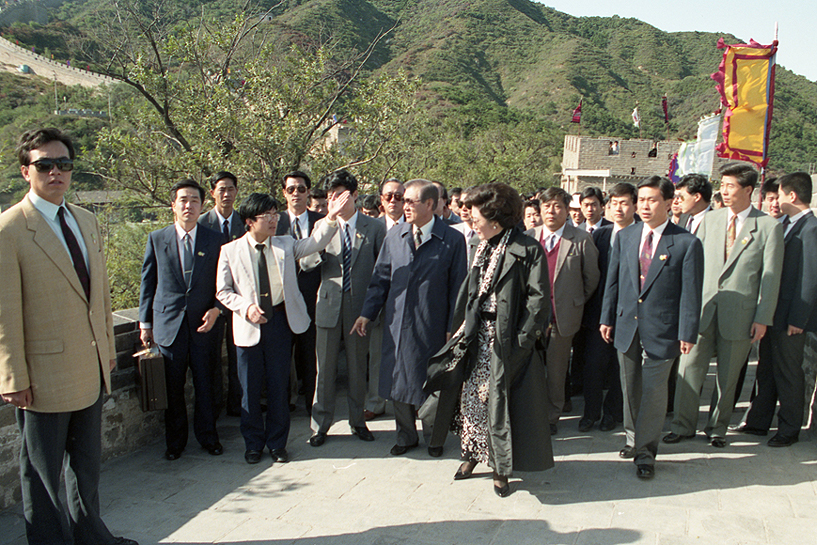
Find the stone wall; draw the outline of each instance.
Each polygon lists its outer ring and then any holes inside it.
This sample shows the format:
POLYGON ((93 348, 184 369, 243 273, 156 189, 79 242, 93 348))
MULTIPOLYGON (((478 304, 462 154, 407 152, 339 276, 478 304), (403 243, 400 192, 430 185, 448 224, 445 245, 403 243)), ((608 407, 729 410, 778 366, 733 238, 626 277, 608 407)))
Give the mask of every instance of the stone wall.
MULTIPOLYGON (((137 372, 132 354, 138 349, 139 345, 136 309, 115 312, 114 316, 117 356, 117 367, 112 374, 112 394, 105 396, 102 417, 102 454, 103 460, 130 452, 153 442, 163 436, 163 411, 142 412, 136 387, 137 381, 137 372)), ((0 402, 0 510, 20 501, 19 464, 20 437, 15 418, 14 407, 0 402)))

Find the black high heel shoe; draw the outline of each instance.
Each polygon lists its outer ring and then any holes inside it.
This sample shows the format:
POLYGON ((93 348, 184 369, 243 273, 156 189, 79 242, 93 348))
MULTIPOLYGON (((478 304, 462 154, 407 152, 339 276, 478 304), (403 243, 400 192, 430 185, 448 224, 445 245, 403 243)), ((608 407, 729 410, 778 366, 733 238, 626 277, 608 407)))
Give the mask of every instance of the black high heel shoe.
POLYGON ((454 476, 454 480, 463 480, 468 478, 472 476, 473 471, 477 464, 477 461, 470 460, 462 463, 456 472, 454 476))
POLYGON ((506 497, 510 495, 510 486, 507 477, 501 476, 494 472, 493 477, 494 490, 497 495, 502 498, 506 497))

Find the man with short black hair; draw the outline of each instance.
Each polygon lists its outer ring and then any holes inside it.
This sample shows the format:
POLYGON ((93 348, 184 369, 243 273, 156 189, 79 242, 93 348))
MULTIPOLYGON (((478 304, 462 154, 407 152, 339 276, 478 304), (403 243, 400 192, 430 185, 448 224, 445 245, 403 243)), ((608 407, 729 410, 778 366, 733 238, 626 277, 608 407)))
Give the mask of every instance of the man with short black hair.
POLYGON ((327 202, 327 192, 321 188, 315 188, 310 190, 309 194, 308 209, 314 212, 324 215, 326 214, 328 209, 327 202))
POLYGON ((729 165, 722 170, 721 192, 726 207, 706 214, 697 231, 704 248, 704 267, 703 302, 698 340, 691 352, 682 356, 679 368, 671 433, 662 439, 668 444, 694 437, 697 427, 701 391, 712 357, 717 354, 716 390, 704 430, 712 446, 718 448, 726 447, 726 434, 733 408, 734 394, 740 370, 753 343, 762 339, 773 320, 777 304, 784 248, 782 224, 751 206, 752 193, 757 181, 757 173, 750 165, 729 165))
MULTIPOLYGON (((294 365, 297 377, 300 382, 307 414, 311 416, 311 409, 314 396, 317 367, 316 358, 315 323, 315 308, 318 288, 320 284, 320 271, 316 269, 305 271, 298 264, 297 269, 298 285, 305 301, 310 323, 305 331, 292 335, 294 365)), ((303 171, 294 171, 285 175, 282 180, 282 187, 287 206, 286 210, 280 212, 275 236, 290 234, 296 241, 310 237, 315 224, 324 216, 307 208, 308 195, 311 188, 311 178, 303 171)))
POLYGON ((279 219, 277 201, 267 194, 251 193, 240 205, 239 212, 246 226, 245 236, 224 246, 218 261, 217 295, 222 304, 233 313, 235 343, 237 347, 239 372, 243 390, 241 428, 245 443, 245 461, 249 464, 259 463, 264 447, 269 449, 273 462, 284 463, 290 461, 286 447, 290 426, 287 388, 291 365, 291 337, 307 330, 311 321, 303 295, 298 285, 296 261, 320 251, 329 243, 337 228, 336 217, 340 208, 348 201, 348 195, 342 195, 330 204, 326 219, 315 228, 311 236, 295 239, 287 235, 275 236, 279 219), (267 416, 263 420, 260 399, 264 384, 267 392, 267 416))
POLYGON ((581 192, 579 201, 585 221, 583 227, 588 233, 592 234, 594 230, 605 225, 612 224, 609 220, 603 217, 604 207, 605 202, 604 197, 599 187, 587 187, 581 192))
POLYGON ((78 543, 137 545, 135 541, 112 535, 100 517, 99 486, 103 392, 111 392, 111 372, 117 363, 110 295, 102 233, 93 213, 65 202, 64 195, 70 187, 75 155, 71 139, 57 129, 47 128, 28 131, 21 136, 16 150, 23 178, 31 185, 28 194, 0 216, 0 395, 13 409, 21 436, 20 475, 27 542, 71 545, 78 543), (60 498, 61 475, 64 471, 67 508, 60 498))
POLYGON ((613 343, 618 353, 624 402, 624 421, 627 443, 619 455, 624 458, 634 458, 639 479, 651 479, 654 475, 655 460, 667 407, 667 381, 673 361, 679 353, 688 354, 698 337, 703 273, 703 253, 701 243, 694 235, 669 221, 669 211, 675 192, 672 183, 664 177, 652 176, 638 183, 638 211, 644 223, 635 223, 619 232, 613 245, 607 277, 600 321, 600 332, 605 341, 613 343))
POLYGON ((679 200, 680 216, 678 225, 695 234, 705 214, 711 210, 710 203, 712 195, 712 186, 707 177, 700 174, 689 174, 682 177, 676 185, 676 194, 679 200))
MULTIPOLYGON (((242 236, 245 231, 239 215, 234 209, 237 192, 237 177, 228 171, 220 171, 213 176, 210 183, 210 194, 214 201, 214 207, 198 219, 199 224, 222 234, 222 245, 242 236)), ((214 401, 214 409, 218 415, 224 403, 221 355, 222 351, 222 341, 226 338, 228 366, 228 391, 226 405, 226 413, 230 416, 240 416, 241 404, 241 389, 237 373, 236 349, 232 339, 232 320, 230 315, 221 313, 214 327, 213 335, 217 338, 216 345, 216 356, 213 360, 212 378, 214 401)))
POLYGON ((223 451, 216 428, 212 391, 212 360, 215 356, 216 338, 212 330, 220 313, 215 296, 215 275, 223 235, 198 224, 205 190, 191 178, 174 183, 170 191, 175 222, 170 226, 151 232, 148 238, 142 269, 139 312, 140 338, 145 346, 156 344, 164 357, 168 404, 165 414, 166 446, 165 458, 172 461, 180 457, 188 441, 188 422, 185 395, 186 370, 191 369, 195 394, 194 415, 194 433, 201 446, 214 456, 221 455, 223 451))
POLYGON ((610 191, 610 202, 614 221, 612 225, 606 225, 595 230, 591 236, 598 251, 598 263, 600 274, 598 287, 584 308, 583 325, 587 331, 586 342, 583 347, 584 351, 585 365, 583 374, 584 414, 577 425, 580 432, 588 432, 600 418, 600 431, 612 431, 623 420, 622 405, 622 396, 616 351, 612 345, 604 341, 599 330, 601 311, 611 249, 618 233, 633 223, 636 209, 637 196, 636 187, 628 183, 618 183, 610 191), (608 391, 604 396, 605 383, 608 391))
POLYGON ((767 213, 774 218, 780 221, 784 221, 787 215, 782 212, 779 202, 779 186, 777 177, 772 177, 765 180, 761 186, 761 199, 763 211, 767 213))
POLYGON ((432 182, 438 190, 439 197, 437 201, 437 206, 434 213, 443 220, 448 225, 454 225, 462 222, 461 218, 451 211, 449 204, 448 194, 444 185, 440 182, 436 181, 432 181, 432 182))
POLYGON ((356 211, 355 205, 358 195, 358 183, 356 178, 345 169, 328 174, 322 181, 330 202, 347 192, 350 197, 338 213, 338 230, 324 250, 319 267, 322 279, 319 289, 316 310, 317 378, 311 425, 313 434, 309 441, 312 447, 322 446, 334 421, 338 359, 342 346, 345 352, 348 381, 347 394, 349 411, 348 419, 352 434, 365 441, 371 441, 375 438, 366 426, 364 412, 367 389, 367 359, 369 352, 369 342, 352 333, 354 322, 360 314, 376 261, 386 234, 385 224, 356 211))
POLYGON ((581 324, 584 306, 596 289, 599 282, 598 251, 592 241, 592 237, 585 231, 567 224, 570 195, 560 187, 551 187, 540 196, 543 225, 525 232, 543 245, 547 259, 550 283, 550 298, 553 310, 548 347, 546 352, 548 397, 551 405, 548 417, 552 436, 558 432, 557 424, 565 406, 565 383, 570 357, 571 343, 581 324))
POLYGON ((778 433, 767 442, 770 447, 787 447, 797 442, 803 421, 805 390, 805 377, 802 365, 806 338, 804 332, 817 332, 817 220, 809 208, 812 194, 812 179, 806 172, 796 172, 779 178, 779 203, 781 211, 789 219, 784 238, 785 247, 779 297, 773 323, 760 343, 757 371, 757 394, 747 414, 745 423, 737 430, 756 435, 766 435, 774 418, 775 406, 779 400, 778 421, 778 433))

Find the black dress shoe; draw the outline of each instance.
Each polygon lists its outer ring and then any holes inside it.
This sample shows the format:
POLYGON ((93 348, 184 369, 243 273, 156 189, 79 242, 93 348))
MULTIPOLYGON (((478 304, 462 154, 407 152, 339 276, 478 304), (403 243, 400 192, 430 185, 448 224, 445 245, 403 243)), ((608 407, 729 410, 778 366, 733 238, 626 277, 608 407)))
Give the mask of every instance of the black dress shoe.
POLYGON ((619 456, 624 459, 630 459, 635 458, 636 450, 633 446, 626 446, 619 451, 619 456))
POLYGON ((287 450, 284 448, 279 448, 277 449, 271 449, 270 453, 272 458, 274 462, 283 463, 289 463, 289 456, 287 450))
POLYGON ((317 432, 312 436, 311 436, 308 442, 313 447, 319 447, 324 444, 326 440, 327 434, 323 432, 317 432))
POLYGON ((616 427, 616 421, 612 416, 608 415, 604 415, 601 420, 601 422, 599 426, 599 430, 604 432, 613 431, 616 427))
POLYGON ((494 491, 499 497, 504 498, 510 495, 510 486, 507 477, 501 477, 494 472, 493 480, 494 478, 494 491))
POLYGON ((564 413, 568 413, 572 412, 573 408, 571 399, 567 399, 564 404, 563 407, 563 411, 564 413))
POLYGON ((778 433, 770 439, 767 443, 768 446, 773 447, 787 447, 792 445, 798 442, 799 438, 796 436, 786 436, 778 433))
POLYGON ((360 440, 369 442, 375 440, 375 439, 371 431, 365 426, 355 427, 352 430, 352 435, 357 436, 360 440))
POLYGON ((260 462, 262 455, 261 451, 255 450, 247 450, 244 455, 245 461, 249 464, 256 464, 260 462))
POLYGON ((647 480, 654 478, 654 468, 652 465, 642 464, 638 464, 636 473, 638 478, 647 480))
POLYGON ((749 426, 744 422, 732 430, 739 433, 748 434, 758 436, 766 436, 769 431, 749 426))
POLYGON ((202 447, 211 455, 214 456, 218 456, 223 454, 223 446, 218 442, 214 443, 214 444, 202 447))
POLYGON ((134 540, 123 537, 119 536, 121 537, 118 537, 114 538, 113 545, 139 545, 137 544, 139 543, 134 540))
POLYGON ((710 444, 712 447, 719 448, 724 448, 728 445, 725 439, 720 437, 711 437, 710 440, 710 444))
POLYGON ((695 436, 694 434, 690 435, 682 435, 672 432, 667 435, 663 437, 662 441, 665 443, 672 444, 678 443, 684 440, 694 438, 695 436))
POLYGON ((172 461, 177 460, 181 455, 181 451, 178 451, 169 449, 165 452, 164 456, 167 460, 172 461))
POLYGON ((596 421, 590 418, 584 417, 578 422, 578 431, 583 433, 591 430, 595 422, 596 421))
POLYGON ((402 455, 414 448, 418 446, 418 443, 408 446, 398 445, 394 445, 390 451, 391 455, 397 456, 402 455))
POLYGON ((553 436, 557 434, 558 432, 558 428, 556 424, 550 424, 549 427, 551 436, 553 436))
POLYGON ((431 457, 438 458, 442 456, 444 450, 442 446, 438 446, 434 447, 429 445, 428 449, 428 453, 431 457))
POLYGON ((462 462, 454 476, 454 480, 463 480, 468 478, 472 476, 473 471, 477 464, 477 462, 472 461, 462 462))

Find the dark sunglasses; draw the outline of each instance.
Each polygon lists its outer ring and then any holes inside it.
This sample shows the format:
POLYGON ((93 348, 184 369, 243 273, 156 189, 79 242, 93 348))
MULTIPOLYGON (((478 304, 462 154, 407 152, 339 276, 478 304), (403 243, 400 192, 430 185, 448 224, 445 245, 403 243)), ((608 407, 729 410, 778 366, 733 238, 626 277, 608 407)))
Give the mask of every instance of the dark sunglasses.
POLYGON ((403 195, 399 193, 386 193, 381 195, 382 198, 389 202, 394 201, 399 202, 403 200, 403 195))
POLYGON ((296 190, 300 193, 303 194, 307 192, 307 190, 306 186, 300 185, 297 186, 293 185, 285 188, 285 192, 288 194, 292 195, 296 190))
POLYGON ((42 159, 28 163, 28 166, 34 166, 38 172, 43 173, 49 172, 56 166, 60 171, 67 172, 73 170, 73 160, 66 158, 60 158, 56 159, 42 159))

